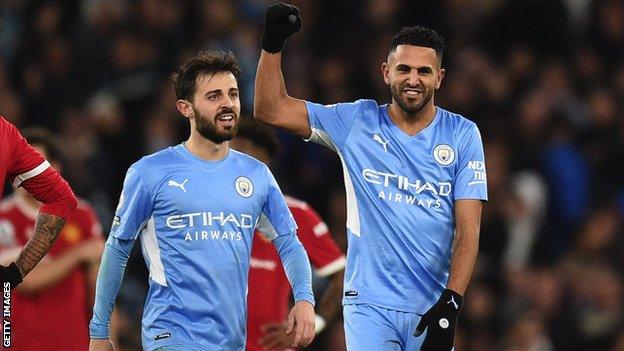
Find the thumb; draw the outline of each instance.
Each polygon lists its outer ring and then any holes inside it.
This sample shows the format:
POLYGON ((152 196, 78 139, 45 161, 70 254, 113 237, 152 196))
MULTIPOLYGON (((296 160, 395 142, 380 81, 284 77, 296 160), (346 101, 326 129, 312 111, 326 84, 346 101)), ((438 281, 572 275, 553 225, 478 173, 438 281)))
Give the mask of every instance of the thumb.
POLYGON ((294 313, 291 312, 288 317, 287 323, 287 327, 286 334, 290 334, 294 329, 295 323, 295 318, 294 313))
POLYGON ((416 337, 420 336, 425 330, 426 329, 428 320, 423 316, 420 321, 416 328, 413 335, 416 337))

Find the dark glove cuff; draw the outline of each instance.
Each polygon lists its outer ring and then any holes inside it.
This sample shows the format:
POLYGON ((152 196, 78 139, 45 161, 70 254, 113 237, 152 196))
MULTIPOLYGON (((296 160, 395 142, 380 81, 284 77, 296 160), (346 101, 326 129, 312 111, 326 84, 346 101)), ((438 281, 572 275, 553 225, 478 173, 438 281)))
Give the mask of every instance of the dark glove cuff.
POLYGON ((16 262, 12 262, 9 266, 4 269, 5 276, 3 278, 5 282, 9 282, 11 285, 11 289, 13 289, 23 281, 21 273, 18 267, 15 263, 16 262))
POLYGON ((262 33, 261 44, 262 49, 268 52, 273 54, 281 52, 283 49, 286 39, 262 33))
POLYGON ((443 301, 446 303, 450 303, 455 302, 458 306, 457 310, 459 311, 461 308, 463 304, 463 296, 458 293, 454 291, 449 289, 445 289, 442 294, 439 300, 439 301, 443 301))

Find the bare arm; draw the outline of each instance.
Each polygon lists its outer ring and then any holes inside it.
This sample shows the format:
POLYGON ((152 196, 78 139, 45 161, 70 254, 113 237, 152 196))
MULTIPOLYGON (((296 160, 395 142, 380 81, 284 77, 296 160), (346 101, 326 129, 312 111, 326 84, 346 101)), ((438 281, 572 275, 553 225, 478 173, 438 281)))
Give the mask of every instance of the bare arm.
POLYGON ((463 296, 471 278, 478 251, 480 224, 482 205, 481 200, 457 200, 455 206, 456 230, 452 254, 449 280, 447 288, 456 292, 463 296))
POLYGON ((344 269, 343 269, 329 276, 329 283, 317 307, 317 314, 323 318, 329 326, 331 324, 341 311, 342 303, 342 296, 344 273, 344 269))
POLYGON ((287 93, 281 67, 281 53, 272 54, 263 50, 258 64, 255 82, 254 99, 254 116, 260 120, 276 127, 282 128, 299 136, 305 138, 310 137, 311 131, 308 120, 308 114, 304 101, 290 97, 287 93))
POLYGON ((46 254, 49 250, 57 238, 59 233, 65 224, 65 219, 57 216, 40 212, 37 217, 33 235, 19 254, 16 264, 24 278, 46 254))

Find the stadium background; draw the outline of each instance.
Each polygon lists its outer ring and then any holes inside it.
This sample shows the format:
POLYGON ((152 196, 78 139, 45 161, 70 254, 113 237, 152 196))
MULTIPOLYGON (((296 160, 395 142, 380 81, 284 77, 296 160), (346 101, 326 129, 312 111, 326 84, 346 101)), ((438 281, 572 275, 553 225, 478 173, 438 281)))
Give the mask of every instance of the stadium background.
MULTIPOLYGON (((546 351, 551 350, 624 350, 624 302, 622 216, 624 212, 623 179, 619 165, 624 159, 624 132, 621 113, 624 100, 624 1, 554 0, 504 1, 454 0, 434 1, 382 0, 336 0, 328 1, 293 1, 302 11, 304 30, 288 41, 283 64, 290 95, 326 103, 366 98, 389 101, 389 91, 380 78, 379 66, 386 56, 391 37, 402 25, 415 24, 430 26, 446 36, 448 46, 444 59, 447 74, 437 95, 437 104, 476 121, 483 133, 489 177, 490 202, 484 208, 479 260, 466 298, 457 339, 458 350, 546 351)), ((243 115, 250 115, 264 8, 273 1, 85 0, 49 1, 1 0, 0 5, 0 113, 22 128, 36 125, 50 128, 62 137, 67 164, 65 174, 77 193, 95 204, 103 223, 110 223, 126 167, 141 156, 185 139, 188 123, 174 109, 175 96, 167 77, 175 67, 201 49, 223 49, 235 52, 243 69, 241 80, 243 115)), ((284 191, 311 202, 326 219, 339 243, 345 247, 345 204, 340 164, 333 153, 280 132, 284 146, 275 170, 284 191)), ((119 351, 140 350, 139 331, 146 276, 140 254, 134 253, 119 300, 119 351)), ((330 328, 309 348, 315 350, 341 350, 340 328, 330 328)))

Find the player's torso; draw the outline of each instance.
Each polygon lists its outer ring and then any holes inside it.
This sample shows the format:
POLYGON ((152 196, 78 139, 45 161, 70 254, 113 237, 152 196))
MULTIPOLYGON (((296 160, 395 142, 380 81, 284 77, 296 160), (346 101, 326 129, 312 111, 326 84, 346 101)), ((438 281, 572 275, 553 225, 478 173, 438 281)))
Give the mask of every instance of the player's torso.
POLYGON ((373 213, 361 213, 360 217, 363 221, 361 230, 379 230, 386 227, 378 220, 380 216, 391 223, 395 230, 403 234, 413 233, 413 229, 426 227, 430 230, 443 230, 452 222, 453 204, 453 183, 457 168, 457 141, 452 127, 445 118, 440 109, 431 124, 414 136, 409 136, 392 123, 386 111, 386 106, 380 106, 378 111, 368 110, 353 127, 342 151, 360 206, 359 210, 373 213), (383 225, 375 227, 376 223, 383 225))
POLYGON ((414 136, 407 135, 392 122, 385 106, 364 109, 353 126, 343 147, 340 151, 352 186, 347 183, 347 199, 349 203, 348 238, 348 259, 345 282, 345 303, 373 303, 389 308, 410 311, 420 311, 446 278, 453 236, 454 182, 458 168, 458 145, 455 122, 439 107, 434 120, 425 128, 414 136), (397 292, 389 297, 388 291, 397 292))
POLYGON ((196 159, 180 146, 169 149, 167 158, 153 163, 146 180, 153 191, 153 206, 152 214, 141 234, 142 249, 150 271, 151 285, 143 321, 144 346, 165 345, 170 339, 154 340, 156 335, 170 333, 172 341, 198 343, 215 348, 235 349, 244 348, 247 277, 254 230, 266 198, 267 186, 267 174, 260 162, 251 162, 249 158, 231 150, 229 156, 218 162, 207 162, 196 159))
POLYGON ((263 174, 255 170, 247 170, 237 167, 237 162, 226 162, 218 167, 204 168, 183 161, 173 165, 168 165, 169 170, 163 175, 155 195, 153 215, 155 222, 155 228, 161 244, 190 259, 204 260, 208 257, 217 257, 223 260, 239 259, 248 261, 255 224, 262 208, 266 181, 263 174))

